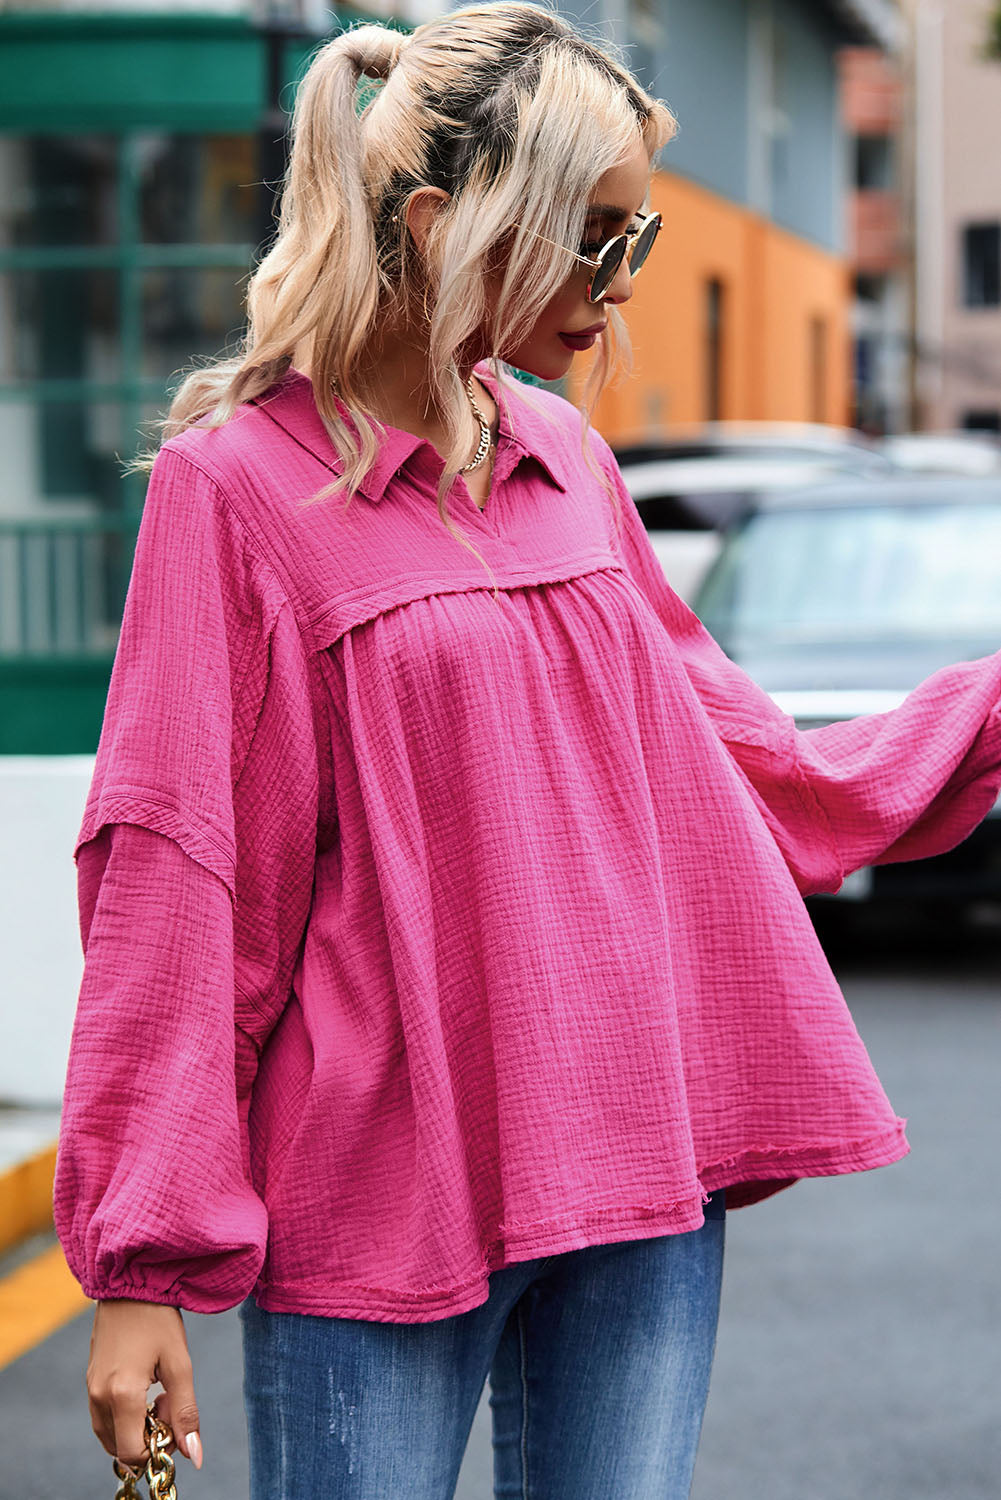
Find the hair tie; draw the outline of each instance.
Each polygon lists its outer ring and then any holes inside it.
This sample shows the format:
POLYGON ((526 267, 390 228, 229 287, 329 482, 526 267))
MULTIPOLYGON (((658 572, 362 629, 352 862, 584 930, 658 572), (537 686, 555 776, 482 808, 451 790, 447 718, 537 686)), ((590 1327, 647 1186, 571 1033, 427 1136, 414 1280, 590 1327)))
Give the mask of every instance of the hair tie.
POLYGON ((380 80, 386 81, 395 67, 407 39, 405 35, 393 28, 371 24, 357 29, 356 35, 366 31, 368 36, 362 36, 360 46, 357 42, 347 51, 347 55, 359 74, 380 80), (391 46, 387 52, 387 40, 391 46))

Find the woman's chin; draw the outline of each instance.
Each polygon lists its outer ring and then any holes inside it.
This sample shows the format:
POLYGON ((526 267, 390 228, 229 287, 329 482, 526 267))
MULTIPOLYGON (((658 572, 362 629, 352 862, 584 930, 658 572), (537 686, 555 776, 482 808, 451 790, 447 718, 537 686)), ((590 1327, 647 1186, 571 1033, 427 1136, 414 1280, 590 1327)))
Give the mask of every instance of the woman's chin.
POLYGON ((563 378, 573 362, 574 351, 559 343, 558 337, 556 341, 557 348, 552 351, 520 349, 510 356, 502 355, 503 360, 514 368, 544 381, 554 381, 563 378))

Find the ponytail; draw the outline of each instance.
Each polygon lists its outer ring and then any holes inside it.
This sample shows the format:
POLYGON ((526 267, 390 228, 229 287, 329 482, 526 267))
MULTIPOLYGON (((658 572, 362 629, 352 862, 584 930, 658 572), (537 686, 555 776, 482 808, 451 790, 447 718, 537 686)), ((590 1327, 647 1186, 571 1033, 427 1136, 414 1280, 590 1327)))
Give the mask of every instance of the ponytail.
MULTIPOLYGON (((351 494, 376 457, 378 444, 367 422, 360 425, 360 446, 327 393, 336 385, 349 409, 362 404, 353 379, 359 357, 369 340, 379 304, 379 276, 371 206, 365 190, 361 130, 355 102, 361 76, 387 80, 407 39, 402 32, 376 24, 366 24, 340 34, 318 50, 298 90, 291 125, 292 149, 282 197, 277 239, 253 276, 246 298, 251 332, 247 349, 247 361, 265 365, 293 347, 309 365, 322 416, 331 428, 335 446, 355 459, 359 472, 349 490, 351 494)), ((236 394, 236 401, 247 400, 256 390, 236 394)))

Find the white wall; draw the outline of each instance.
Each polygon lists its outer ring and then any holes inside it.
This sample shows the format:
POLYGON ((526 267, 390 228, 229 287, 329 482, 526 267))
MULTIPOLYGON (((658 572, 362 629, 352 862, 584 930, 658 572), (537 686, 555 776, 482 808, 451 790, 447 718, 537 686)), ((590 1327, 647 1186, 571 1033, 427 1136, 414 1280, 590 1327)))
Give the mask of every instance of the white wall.
POLYGON ((0 756, 0 953, 4 957, 0 987, 0 1102, 57 1107, 61 1099, 72 1024, 82 975, 83 961, 76 901, 76 873, 72 855, 93 770, 93 756, 0 756))

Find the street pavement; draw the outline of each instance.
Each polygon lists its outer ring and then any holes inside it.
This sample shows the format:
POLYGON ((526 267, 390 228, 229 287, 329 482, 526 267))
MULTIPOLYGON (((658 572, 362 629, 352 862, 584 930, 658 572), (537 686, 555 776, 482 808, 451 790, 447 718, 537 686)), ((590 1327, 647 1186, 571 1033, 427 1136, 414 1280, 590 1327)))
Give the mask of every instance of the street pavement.
MULTIPOLYGON (((856 929, 826 941, 853 1015, 897 1112, 908 1117, 912 1155, 890 1168, 840 1178, 811 1180, 729 1217, 724 1297, 714 1374, 692 1500, 991 1500, 1001 1494, 1001 1206, 994 1182, 1001 1149, 1001 927, 984 925, 961 937, 905 930, 884 948, 856 929)), ((110 1500, 115 1486, 110 1461, 91 1434, 84 1387, 91 1316, 88 1311, 0 1373, 0 1500, 36 1500, 64 1494, 78 1500, 110 1500)), ((238 1322, 232 1312, 212 1318, 185 1314, 201 1410, 206 1462, 200 1475, 178 1460, 179 1500, 248 1496, 238 1322)), ((455 1500, 492 1500, 489 1412, 483 1395, 455 1500)))

